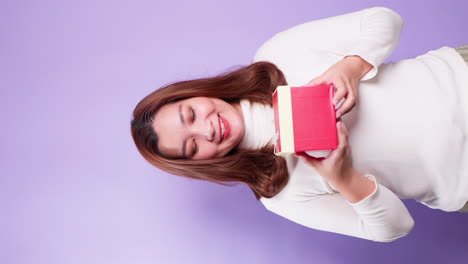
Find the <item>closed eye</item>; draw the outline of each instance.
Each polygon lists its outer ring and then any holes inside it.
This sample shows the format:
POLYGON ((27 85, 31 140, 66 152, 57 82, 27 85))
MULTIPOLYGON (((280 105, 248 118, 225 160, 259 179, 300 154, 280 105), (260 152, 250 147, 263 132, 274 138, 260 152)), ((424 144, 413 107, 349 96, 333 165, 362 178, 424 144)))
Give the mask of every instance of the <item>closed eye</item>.
POLYGON ((192 155, 193 156, 198 152, 198 148, 196 143, 194 138, 193 143, 194 141, 193 145, 194 151, 192 155))
POLYGON ((191 107, 192 117, 192 121, 195 121, 196 116, 195 115, 194 109, 192 108, 191 107))

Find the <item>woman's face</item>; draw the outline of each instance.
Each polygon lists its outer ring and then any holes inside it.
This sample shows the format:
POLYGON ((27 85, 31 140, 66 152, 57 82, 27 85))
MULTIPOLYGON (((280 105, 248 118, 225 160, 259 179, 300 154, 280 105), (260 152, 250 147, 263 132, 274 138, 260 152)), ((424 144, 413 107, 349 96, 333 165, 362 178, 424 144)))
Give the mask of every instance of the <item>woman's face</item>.
POLYGON ((181 158, 199 160, 223 157, 239 144, 244 134, 244 121, 242 111, 239 104, 230 104, 221 99, 209 97, 193 97, 187 99, 167 104, 161 107, 155 115, 153 121, 153 128, 158 136, 158 149, 164 155, 171 158, 181 158))

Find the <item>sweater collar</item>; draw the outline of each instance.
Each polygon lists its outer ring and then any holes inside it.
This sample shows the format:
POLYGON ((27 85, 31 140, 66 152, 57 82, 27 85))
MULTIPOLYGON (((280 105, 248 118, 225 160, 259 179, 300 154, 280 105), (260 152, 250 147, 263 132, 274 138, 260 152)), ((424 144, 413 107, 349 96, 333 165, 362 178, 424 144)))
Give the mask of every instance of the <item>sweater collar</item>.
POLYGON ((247 149, 258 149, 266 145, 273 140, 274 135, 275 131, 274 114, 273 110, 271 106, 255 102, 251 103, 248 99, 244 99, 240 101, 240 105, 243 113, 244 121, 244 135, 241 141, 238 146, 238 148, 247 149))

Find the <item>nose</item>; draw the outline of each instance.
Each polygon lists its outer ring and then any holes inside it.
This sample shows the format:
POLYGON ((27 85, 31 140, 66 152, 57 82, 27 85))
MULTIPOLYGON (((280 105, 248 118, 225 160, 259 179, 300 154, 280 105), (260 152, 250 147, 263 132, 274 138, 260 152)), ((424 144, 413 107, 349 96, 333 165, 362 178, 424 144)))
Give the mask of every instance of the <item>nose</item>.
POLYGON ((193 132, 194 134, 202 137, 209 141, 213 141, 215 136, 215 130, 213 125, 211 121, 210 120, 206 120, 206 122, 203 122, 201 121, 197 123, 193 126, 194 131, 193 132))

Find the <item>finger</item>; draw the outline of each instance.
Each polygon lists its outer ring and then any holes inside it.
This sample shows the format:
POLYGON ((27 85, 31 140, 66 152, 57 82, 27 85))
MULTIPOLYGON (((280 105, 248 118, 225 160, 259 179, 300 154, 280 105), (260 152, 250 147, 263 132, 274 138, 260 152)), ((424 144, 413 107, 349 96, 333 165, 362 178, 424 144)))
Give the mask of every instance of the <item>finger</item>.
POLYGON ((348 130, 344 122, 341 122, 343 136, 343 140, 345 148, 346 149, 348 149, 348 137, 349 135, 348 130))
POLYGON ((347 87, 346 92, 347 90, 346 100, 346 104, 343 104, 339 107, 343 108, 338 111, 343 115, 347 114, 352 108, 358 104, 358 92, 357 88, 358 86, 358 82, 356 81, 351 81, 346 84, 347 87))
POLYGON ((346 138, 343 126, 344 126, 342 121, 338 121, 340 122, 337 122, 338 143, 338 147, 334 150, 333 151, 333 157, 339 157, 343 156, 345 148, 346 148, 346 138))
POLYGON ((356 98, 354 94, 352 93, 348 93, 347 97, 346 95, 346 99, 344 102, 337 111, 336 115, 338 116, 336 117, 342 116, 348 113, 355 105, 356 98))
POLYGON ((349 134, 348 135, 348 130, 344 122, 341 122, 340 126, 341 124, 343 131, 343 132, 345 136, 346 142, 347 140, 347 138, 349 134))
POLYGON ((335 91, 336 91, 333 98, 333 104, 335 105, 335 109, 337 109, 336 104, 341 101, 344 96, 346 95, 347 91, 347 89, 346 88, 342 88, 342 86, 335 86, 335 91))

